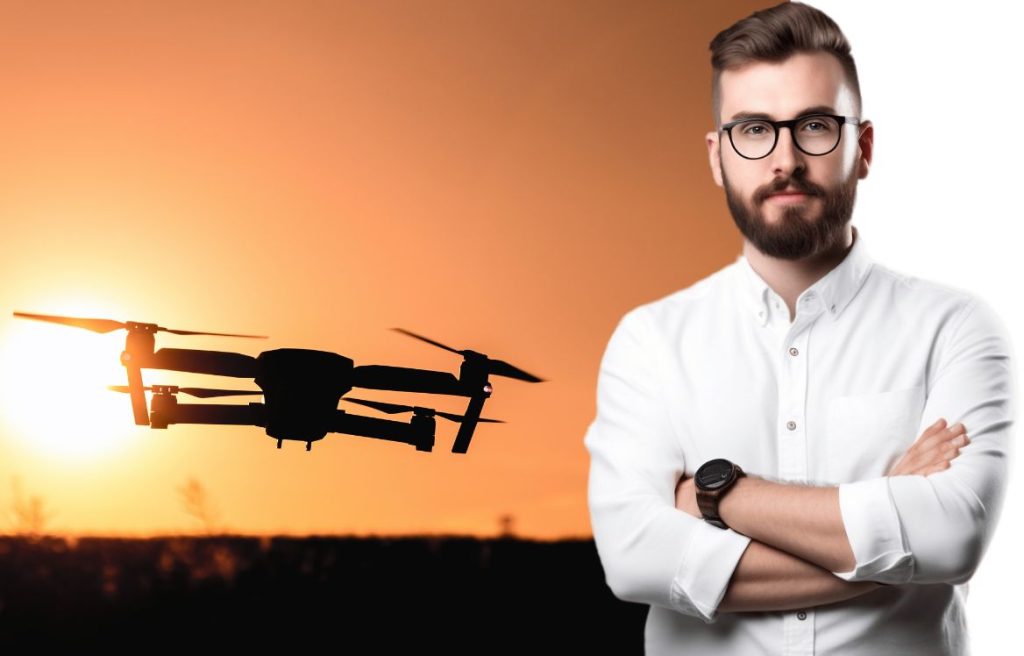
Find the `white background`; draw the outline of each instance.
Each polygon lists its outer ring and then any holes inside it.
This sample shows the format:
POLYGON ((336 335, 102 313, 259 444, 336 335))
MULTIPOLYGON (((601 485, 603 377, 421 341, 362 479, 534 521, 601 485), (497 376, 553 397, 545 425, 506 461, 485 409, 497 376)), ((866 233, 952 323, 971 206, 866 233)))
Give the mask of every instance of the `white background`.
MULTIPOLYGON (((870 176, 860 181, 853 222, 865 237, 871 253, 879 262, 899 271, 971 291, 991 303, 1008 328, 1016 357, 1024 351, 1024 325, 1021 283, 1024 279, 1020 195, 1024 186, 1024 108, 1019 101, 1022 83, 1021 20, 1024 16, 1018 4, 986 0, 963 3, 840 2, 836 0, 809 1, 836 21, 850 42, 860 78, 864 116, 874 124, 875 148, 870 176)), ((1020 560, 1024 552, 1024 504, 1018 453, 1019 425, 1015 425, 1008 496, 993 540, 969 586, 967 609, 972 655, 982 656, 1017 652, 1022 605, 1017 603, 1022 580, 1020 560)), ((1020 404, 1020 366, 1017 362, 1017 409, 1020 404)))

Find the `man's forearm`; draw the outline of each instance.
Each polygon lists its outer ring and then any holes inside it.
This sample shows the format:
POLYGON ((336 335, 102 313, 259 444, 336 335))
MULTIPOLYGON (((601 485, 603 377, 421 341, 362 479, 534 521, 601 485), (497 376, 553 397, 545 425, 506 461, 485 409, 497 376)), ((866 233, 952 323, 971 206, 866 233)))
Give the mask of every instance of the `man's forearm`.
POLYGON ((876 589, 882 585, 872 581, 848 582, 835 576, 831 572, 786 552, 752 539, 739 562, 719 607, 719 612, 770 611, 804 609, 846 600, 876 589))
POLYGON ((855 566, 855 560, 842 519, 839 503, 838 487, 816 487, 772 482, 755 476, 745 476, 740 478, 722 499, 719 506, 719 514, 729 527, 739 533, 825 569, 830 573, 851 571, 855 566))

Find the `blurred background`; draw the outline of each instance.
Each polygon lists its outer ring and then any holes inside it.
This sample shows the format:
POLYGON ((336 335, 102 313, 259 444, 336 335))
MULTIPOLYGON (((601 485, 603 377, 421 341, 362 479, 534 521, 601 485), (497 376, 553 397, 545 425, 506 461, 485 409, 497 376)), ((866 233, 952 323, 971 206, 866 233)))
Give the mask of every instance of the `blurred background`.
MULTIPOLYGON (((517 534, 547 539, 589 535, 583 434, 593 417, 598 363, 616 321, 638 303, 689 284, 734 258, 740 241, 708 169, 704 135, 711 121, 708 43, 718 29, 755 9, 759 3, 386 1, 382 2, 6 3, 0 16, 0 76, 4 81, 0 199, 4 225, 0 277, 3 398, 0 482, 19 475, 23 491, 45 496, 56 531, 152 535, 184 525, 177 489, 193 477, 205 486, 231 531, 286 534, 453 532, 496 536, 510 514, 517 534), (270 335, 267 341, 161 335, 157 346, 258 352, 286 346, 336 351, 362 364, 402 365, 457 372, 462 358, 390 330, 396 326, 509 361, 549 381, 538 385, 497 377, 484 414, 509 423, 479 426, 468 455, 449 453, 456 425, 441 421, 434 453, 362 438, 331 436, 308 453, 296 442, 279 451, 259 428, 182 426, 160 431, 133 427, 128 399, 103 387, 126 382, 118 360, 124 332, 104 335, 10 318, 12 310, 152 322, 175 328, 270 335)), ((381 392, 372 397, 463 412, 466 399, 381 392)), ((145 382, 229 386, 237 381, 151 371, 145 382)))

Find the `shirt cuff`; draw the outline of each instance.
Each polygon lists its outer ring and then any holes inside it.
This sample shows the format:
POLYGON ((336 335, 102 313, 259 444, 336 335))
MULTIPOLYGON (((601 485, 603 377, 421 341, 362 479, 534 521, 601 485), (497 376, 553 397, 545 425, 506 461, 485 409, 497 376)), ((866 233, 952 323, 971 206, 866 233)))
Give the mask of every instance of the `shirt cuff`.
POLYGON ((842 519, 855 559, 855 568, 848 572, 831 572, 836 576, 847 581, 870 580, 883 583, 896 584, 905 583, 912 578, 914 567, 913 556, 905 547, 901 523, 890 489, 888 476, 874 479, 852 482, 839 485, 839 500, 842 519))
POLYGON ((718 608, 740 559, 752 539, 731 529, 721 529, 701 519, 689 542, 676 575, 671 584, 670 600, 680 612, 698 617, 708 624, 715 622, 719 614, 718 608))

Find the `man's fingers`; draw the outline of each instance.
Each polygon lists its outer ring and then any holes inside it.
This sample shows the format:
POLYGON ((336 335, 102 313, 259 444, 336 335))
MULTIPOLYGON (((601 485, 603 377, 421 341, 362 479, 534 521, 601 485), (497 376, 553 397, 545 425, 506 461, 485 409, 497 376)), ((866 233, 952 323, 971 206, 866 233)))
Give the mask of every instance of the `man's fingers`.
POLYGON ((963 447, 971 442, 962 421, 949 427, 944 427, 945 420, 941 419, 923 432, 920 439, 912 445, 896 465, 886 475, 905 475, 912 474, 926 475, 949 468, 952 460, 959 456, 963 447))
POLYGON ((924 430, 919 438, 921 441, 938 434, 947 428, 947 423, 945 418, 939 418, 938 420, 924 430))
POLYGON ((930 474, 942 471, 950 467, 950 463, 947 461, 943 461, 929 468, 923 472, 924 477, 930 474))
POLYGON ((944 459, 951 459, 958 455, 963 445, 952 441, 946 441, 922 452, 918 459, 922 466, 926 466, 934 464, 944 459))
POLYGON ((946 446, 952 445, 959 446, 966 443, 968 439, 966 433, 966 429, 962 423, 957 423, 934 436, 936 442, 946 446))
POLYGON ((925 449, 929 449, 941 444, 947 443, 966 432, 964 425, 959 422, 952 426, 937 431, 921 438, 921 448, 925 449))

